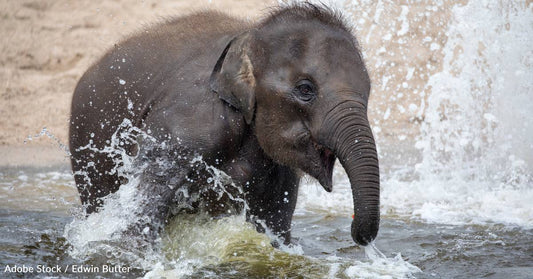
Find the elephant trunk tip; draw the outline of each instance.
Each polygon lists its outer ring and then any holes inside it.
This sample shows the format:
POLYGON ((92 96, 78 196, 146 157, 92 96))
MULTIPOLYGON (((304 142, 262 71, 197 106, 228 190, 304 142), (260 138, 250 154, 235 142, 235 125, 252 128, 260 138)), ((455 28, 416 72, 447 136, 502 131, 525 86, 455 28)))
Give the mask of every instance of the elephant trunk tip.
POLYGON ((376 239, 379 228, 379 218, 375 219, 368 218, 363 223, 356 219, 353 220, 351 228, 351 234, 354 241, 359 245, 366 246, 370 243, 376 239))

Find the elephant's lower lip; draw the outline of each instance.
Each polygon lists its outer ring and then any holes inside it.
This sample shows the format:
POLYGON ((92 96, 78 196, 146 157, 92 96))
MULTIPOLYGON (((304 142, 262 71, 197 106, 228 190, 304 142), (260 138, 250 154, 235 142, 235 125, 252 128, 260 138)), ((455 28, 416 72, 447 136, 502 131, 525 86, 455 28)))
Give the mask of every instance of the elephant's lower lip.
POLYGON ((333 151, 327 148, 324 148, 320 153, 323 165, 326 171, 326 175, 330 180, 332 176, 332 173, 336 157, 333 151))
POLYGON ((318 179, 323 186, 326 191, 330 192, 332 189, 332 174, 336 157, 334 152, 330 149, 315 142, 314 143, 315 148, 319 151, 322 168, 320 176, 318 179))

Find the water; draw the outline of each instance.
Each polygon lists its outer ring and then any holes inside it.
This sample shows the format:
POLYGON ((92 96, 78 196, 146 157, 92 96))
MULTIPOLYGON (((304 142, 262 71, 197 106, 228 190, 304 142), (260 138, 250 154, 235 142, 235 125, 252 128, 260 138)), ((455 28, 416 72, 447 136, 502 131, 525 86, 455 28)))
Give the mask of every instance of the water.
MULTIPOLYGON (((355 245, 350 236, 350 224, 353 206, 347 177, 338 165, 334 176, 334 191, 326 194, 314 180, 305 177, 301 188, 293 228, 297 244, 276 249, 269 245, 275 236, 257 233, 240 215, 213 220, 203 215, 179 215, 168 224, 158 246, 135 247, 135 240, 123 237, 118 232, 134 219, 133 180, 108 202, 104 211, 83 219, 71 173, 66 165, 43 168, 0 168, 0 269, 8 265, 34 269, 33 276, 78 277, 75 266, 88 268, 84 276, 100 275, 105 278, 137 277, 158 278, 372 278, 531 278, 533 271, 533 121, 533 6, 524 2, 481 1, 418 3, 403 6, 395 1, 362 1, 333 1, 341 4, 355 24, 374 83, 370 112, 379 150, 382 174, 381 206, 382 220, 376 245, 365 248, 355 245), (62 272, 37 273, 38 266, 50 268, 58 266, 62 272), (419 61, 408 52, 419 44, 416 57, 428 55, 419 61), (103 272, 103 267, 114 268, 115 272, 103 272)), ((7 277, 23 276, 18 273, 2 273, 7 277)), ((224 176, 212 169, 216 179, 224 176)))
MULTIPOLYGON (((504 224, 462 225, 435 224, 387 213, 383 216, 379 237, 376 244, 387 259, 372 249, 364 249, 354 244, 349 233, 350 215, 341 208, 336 212, 309 202, 327 197, 319 187, 311 182, 294 218, 294 237, 299 240, 296 247, 273 248, 267 235, 257 233, 241 216, 230 217, 218 220, 210 220, 204 216, 182 216, 173 220, 167 228, 169 232, 163 238, 163 251, 155 255, 145 255, 145 267, 148 271, 133 267, 128 273, 102 273, 103 277, 133 277, 137 276, 203 278, 297 277, 318 278, 400 278, 413 275, 419 278, 466 278, 479 277, 498 278, 511 274, 513 278, 526 278, 532 272, 533 248, 533 230, 504 224), (423 272, 417 272, 419 267, 423 272)), ((73 219, 71 211, 77 211, 77 195, 68 169, 57 170, 41 169, 2 169, 2 196, 15 190, 8 188, 23 189, 26 194, 48 190, 62 189, 53 193, 36 195, 30 198, 35 202, 20 206, 13 205, 5 206, 0 210, 0 231, 2 235, 0 261, 3 265, 50 266, 58 265, 62 267, 77 265, 101 267, 110 263, 131 267, 133 262, 118 246, 105 242, 110 249, 102 249, 81 260, 79 253, 73 259, 72 250, 64 236, 65 228, 72 224, 73 219)), ((60 276, 75 277, 77 273, 70 271, 60 276)), ((93 233, 102 232, 102 228, 94 227, 93 233)), ((336 189, 333 195, 340 195, 341 189, 336 189)))

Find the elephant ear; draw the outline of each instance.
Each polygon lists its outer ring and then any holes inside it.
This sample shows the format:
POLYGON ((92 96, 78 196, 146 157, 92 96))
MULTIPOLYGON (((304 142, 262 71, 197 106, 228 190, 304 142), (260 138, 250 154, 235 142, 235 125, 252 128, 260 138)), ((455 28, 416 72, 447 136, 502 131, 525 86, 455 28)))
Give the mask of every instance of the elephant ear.
POLYGON ((247 124, 251 123, 253 119, 255 108, 255 91, 256 83, 253 66, 249 56, 251 52, 250 48, 252 36, 249 31, 232 39, 228 44, 220 56, 214 68, 210 78, 210 85, 212 90, 218 94, 220 98, 235 108, 242 113, 247 124))

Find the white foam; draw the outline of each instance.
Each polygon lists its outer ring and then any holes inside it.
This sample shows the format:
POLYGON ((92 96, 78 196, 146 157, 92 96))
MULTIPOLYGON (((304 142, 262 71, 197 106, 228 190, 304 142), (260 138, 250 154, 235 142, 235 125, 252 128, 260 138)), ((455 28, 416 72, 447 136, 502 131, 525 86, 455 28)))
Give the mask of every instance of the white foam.
POLYGON ((427 87, 431 89, 418 143, 424 158, 415 170, 419 178, 411 183, 391 180, 385 184, 392 188, 384 190, 384 204, 398 208, 398 192, 402 193, 413 214, 431 222, 458 223, 488 223, 495 222, 529 227, 533 225, 533 181, 531 175, 533 171, 533 147, 527 144, 533 137, 533 122, 530 115, 533 110, 533 65, 528 62, 532 56, 531 46, 533 42, 533 13, 519 4, 490 3, 485 1, 471 1, 466 5, 453 7, 453 18, 448 31, 448 40, 443 50, 445 54, 442 71, 430 77, 427 87), (513 76, 516 70, 529 74, 529 79, 520 79, 513 76), (458 56, 457 48, 462 50, 458 56))
POLYGON ((413 278, 415 273, 423 272, 419 268, 403 260, 399 252, 394 258, 388 258, 375 247, 374 242, 365 247, 365 254, 370 261, 364 262, 356 261, 356 265, 351 266, 346 269, 344 273, 350 278, 413 278))

